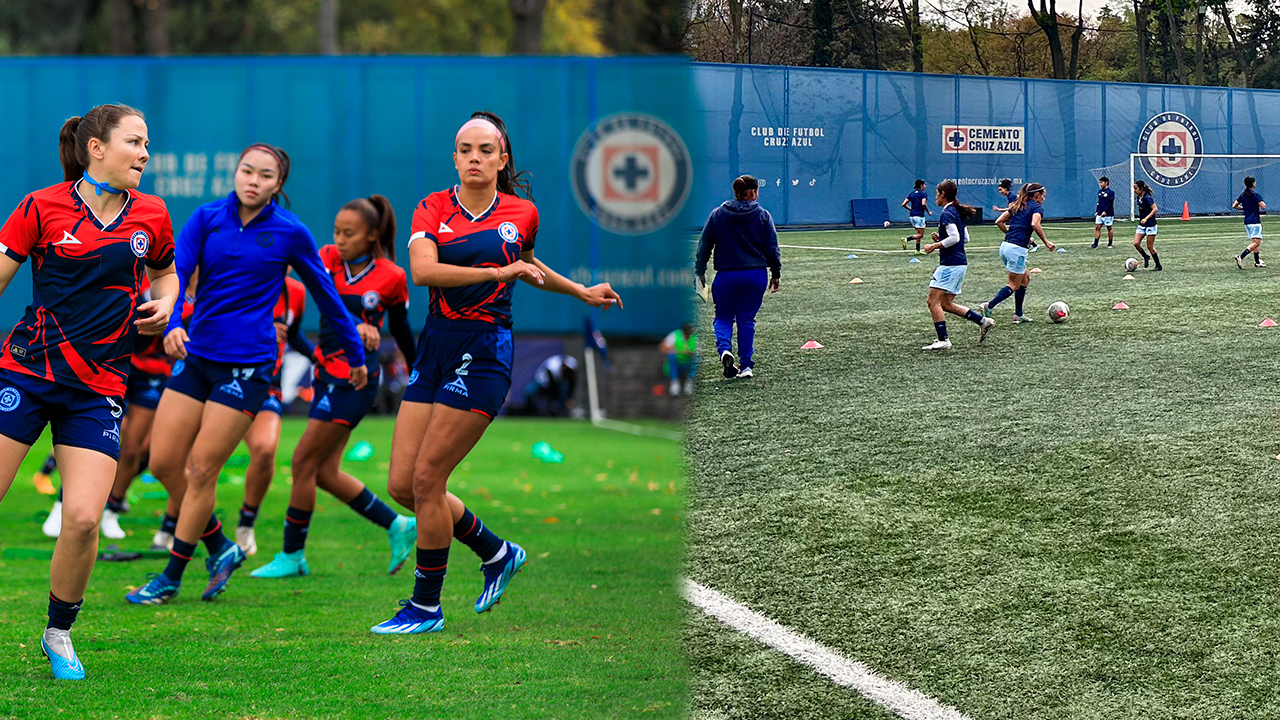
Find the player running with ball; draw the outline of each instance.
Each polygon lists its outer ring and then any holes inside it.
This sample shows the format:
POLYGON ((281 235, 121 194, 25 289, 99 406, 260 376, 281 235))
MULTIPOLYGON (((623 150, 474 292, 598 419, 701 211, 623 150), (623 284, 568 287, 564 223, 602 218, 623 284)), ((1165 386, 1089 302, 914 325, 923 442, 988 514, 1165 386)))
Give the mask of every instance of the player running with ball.
POLYGON ((1023 305, 1030 278, 1026 266, 1028 247, 1032 234, 1037 235, 1051 252, 1057 247, 1047 239, 1041 225, 1043 210, 1042 205, 1047 193, 1046 187, 1038 183, 1027 183, 1022 186, 1017 197, 996 221, 997 227, 1005 233, 1005 239, 1000 246, 999 255, 1006 268, 1008 279, 1007 285, 999 290, 992 300, 981 304, 979 308, 984 316, 989 317, 991 310, 1010 296, 1015 297, 1015 312, 1012 320, 1017 324, 1032 321, 1024 315, 1023 305))
POLYGON ((1156 237, 1158 228, 1156 216, 1159 209, 1152 195, 1152 189, 1143 181, 1139 180, 1134 182, 1134 193, 1138 200, 1139 225, 1136 229, 1133 244, 1136 250, 1143 258, 1143 268, 1149 267, 1151 260, 1155 262, 1154 271, 1162 271, 1162 266, 1155 250, 1156 237), (1144 236, 1146 240, 1147 250, 1141 248, 1144 236))

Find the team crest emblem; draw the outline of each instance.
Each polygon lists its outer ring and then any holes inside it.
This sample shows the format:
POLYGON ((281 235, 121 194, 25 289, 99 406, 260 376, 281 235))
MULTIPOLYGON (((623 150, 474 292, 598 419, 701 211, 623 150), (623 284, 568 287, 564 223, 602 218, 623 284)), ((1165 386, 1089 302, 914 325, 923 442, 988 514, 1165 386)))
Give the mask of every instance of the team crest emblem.
POLYGON ((133 252, 139 258, 145 257, 149 248, 149 237, 145 231, 139 230, 132 234, 130 241, 130 245, 133 252))
POLYGON ((256 244, 262 248, 267 248, 272 246, 274 242, 274 236, 268 232, 263 232, 258 235, 256 239, 256 244))
POLYGON ((419 377, 419 373, 416 369, 411 372, 408 380, 408 384, 412 385, 416 383, 419 377))
POLYGON ((518 237, 518 230, 514 224, 510 222, 503 222, 499 228, 499 233, 503 240, 508 243, 513 243, 517 241, 518 237))
POLYGON ((371 290, 364 293, 361 298, 361 305, 367 310, 372 310, 378 306, 381 299, 378 292, 371 290))
POLYGON ((1156 156, 1140 158, 1141 167, 1153 182, 1164 187, 1176 188, 1187 184, 1198 174, 1203 158, 1186 156, 1203 154, 1203 139, 1197 126, 1188 116, 1177 112, 1165 112, 1156 115, 1147 122, 1139 137, 1138 152, 1156 156))
POLYGON ((8 412, 17 408, 21 401, 21 397, 20 392, 16 389, 11 387, 7 387, 0 391, 0 411, 8 412))
POLYGON ((692 180, 691 156, 681 137, 670 127, 656 117, 632 112, 606 117, 587 129, 578 140, 571 162, 570 175, 576 198, 583 212, 606 231, 626 235, 646 234, 660 229, 674 220, 689 196, 692 180))

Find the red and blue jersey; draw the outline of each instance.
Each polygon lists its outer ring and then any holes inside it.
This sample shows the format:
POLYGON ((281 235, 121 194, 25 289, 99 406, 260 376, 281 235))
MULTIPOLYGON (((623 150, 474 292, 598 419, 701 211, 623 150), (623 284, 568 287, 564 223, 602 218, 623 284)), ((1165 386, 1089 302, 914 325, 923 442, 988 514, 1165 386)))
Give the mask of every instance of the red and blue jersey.
MULTIPOLYGON (((286 329, 286 341, 277 343, 278 350, 273 377, 273 386, 278 385, 281 370, 287 346, 297 342, 296 337, 299 332, 301 320, 306 308, 306 288, 299 280, 286 275, 284 287, 277 300, 273 312, 273 323, 284 325, 286 329)), ((305 355, 310 357, 313 351, 304 340, 305 355)))
MULTIPOLYGON (((321 262, 332 277, 338 293, 348 312, 357 324, 364 323, 380 329, 390 311, 393 329, 400 345, 404 345, 403 332, 408 330, 407 321, 403 328, 397 327, 395 316, 406 317, 404 310, 408 303, 407 277, 405 271, 389 259, 376 257, 361 270, 353 275, 334 245, 325 245, 319 251, 321 262)), ((350 366, 338 336, 326 318, 322 318, 320 330, 320 356, 315 375, 324 383, 344 385, 349 381, 350 366)), ((380 369, 378 352, 367 352, 366 363, 370 383, 375 384, 380 369)), ((411 357, 413 350, 412 333, 408 333, 408 346, 411 357)))
MULTIPOLYGON (((458 201, 456 187, 449 190, 431 194, 418 205, 413 216, 410 243, 425 238, 437 244, 439 263, 475 267, 503 267, 519 260, 522 252, 533 250, 538 227, 538 211, 531 201, 498 192, 488 209, 475 217, 458 201)), ((430 288, 430 316, 453 320, 482 321, 504 328, 511 328, 511 300, 514 283, 485 282, 461 287, 430 288)))
POLYGON ((0 353, 0 367, 108 396, 124 396, 137 332, 134 325, 136 301, 143 288, 147 267, 160 270, 174 263, 173 229, 163 200, 128 189, 123 208, 112 218, 98 219, 76 190, 76 183, 68 181, 33 193, 24 198, 0 230, 0 250, 19 263, 32 259, 33 298, 22 319, 7 338, 0 353))

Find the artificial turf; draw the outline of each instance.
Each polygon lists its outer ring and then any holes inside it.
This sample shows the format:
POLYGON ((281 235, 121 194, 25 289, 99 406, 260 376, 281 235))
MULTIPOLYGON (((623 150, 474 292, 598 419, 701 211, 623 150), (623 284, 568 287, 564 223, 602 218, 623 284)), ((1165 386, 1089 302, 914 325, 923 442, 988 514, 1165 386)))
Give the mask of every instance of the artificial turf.
MULTIPOLYGON (((388 577, 386 533, 322 492, 306 548, 312 576, 287 580, 258 580, 248 575, 279 549, 288 490, 288 458, 304 426, 301 420, 285 420, 277 477, 258 519, 258 551, 233 578, 227 592, 210 604, 198 599, 207 578, 199 557, 189 569, 181 594, 170 604, 154 607, 129 606, 123 594, 165 565, 160 559, 98 564, 72 637, 89 674, 84 682, 54 682, 39 647, 48 593, 48 561, 0 559, 0 718, 678 718, 686 714, 687 676, 681 641, 676 581, 683 545, 683 461, 679 442, 600 430, 581 422, 499 418, 450 481, 450 487, 496 532, 525 546, 531 560, 493 612, 477 616, 471 608, 483 582, 477 559, 464 545, 455 544, 442 598, 447 627, 439 635, 373 636, 369 627, 391 616, 413 588, 409 570, 388 577), (532 460, 531 445, 544 440, 566 456, 562 465, 532 460)), ((51 505, 27 481, 48 449, 46 433, 0 507, 0 547, 52 548, 35 517, 51 505)), ((392 424, 389 418, 369 418, 356 429, 352 441, 369 440, 377 451, 369 461, 343 464, 384 500, 392 424)), ((233 479, 219 486, 219 505, 229 530, 235 525, 243 487, 233 479)), ((140 498, 160 486, 135 484, 131 517, 155 517, 163 502, 140 498)), ((119 543, 124 548, 146 548, 154 527, 125 524, 133 536, 119 543)))
MULTIPOLYGON (((981 347, 974 324, 949 317, 953 352, 929 355, 920 349, 935 338, 924 300, 935 256, 911 264, 900 248, 901 229, 783 234, 781 243, 831 249, 783 249, 782 292, 768 296, 758 317, 755 379, 723 380, 716 372, 701 375, 686 430, 690 473, 689 576, 979 720, 1280 717, 1280 569, 1280 444, 1274 361, 1280 330, 1256 327, 1266 316, 1280 318, 1280 267, 1238 270, 1232 259, 1246 244, 1239 220, 1161 220, 1158 249, 1166 270, 1122 280, 1134 225, 1117 223, 1117 249, 1089 250, 1093 225, 1048 225, 1048 236, 1067 253, 1035 252, 1027 312, 1033 324, 1014 326, 1012 298, 994 311, 998 324, 981 347), (1056 299, 1070 303, 1070 320, 1058 326, 1047 322, 1046 307, 1056 299), (800 350, 807 340, 818 340, 825 349, 800 350)), ((889 714, 702 616, 687 623, 695 719, 829 717, 882 720, 889 714)), ((961 305, 989 300, 1006 278, 996 255, 997 230, 974 227, 961 305)), ((710 304, 701 318, 709 336, 710 304)))

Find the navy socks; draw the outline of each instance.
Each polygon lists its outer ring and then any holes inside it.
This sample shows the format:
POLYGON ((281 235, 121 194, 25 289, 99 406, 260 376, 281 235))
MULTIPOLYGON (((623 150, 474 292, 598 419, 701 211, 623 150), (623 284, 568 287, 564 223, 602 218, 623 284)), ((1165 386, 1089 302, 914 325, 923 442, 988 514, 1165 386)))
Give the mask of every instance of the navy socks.
POLYGON ((438 549, 416 549, 415 586, 411 602, 419 608, 430 610, 438 610, 443 581, 446 575, 449 547, 438 549))
POLYGON ((996 295, 994 297, 988 304, 988 308, 993 308, 1014 294, 1013 292, 1007 285, 1000 288, 996 295))
POLYGON ((172 535, 176 530, 176 526, 177 518, 165 513, 162 519, 160 531, 172 535))
POLYGON ((981 314, 972 309, 970 309, 965 313, 964 318, 973 322, 980 325, 982 324, 983 318, 981 314))
POLYGON ((207 551, 211 557, 215 557, 223 551, 230 542, 223 533, 221 521, 215 516, 211 515, 204 531, 201 536, 201 540, 204 544, 207 551))
POLYGON ((468 509, 464 509, 464 513, 460 520, 454 525, 453 536, 474 551, 484 563, 491 560, 505 547, 505 542, 490 530, 468 509))
POLYGON ((948 339, 948 333, 945 321, 934 322, 935 331, 937 335, 937 339, 940 341, 944 341, 948 339))
POLYGON ((1023 304, 1026 293, 1026 286, 1020 288, 1014 293, 1015 301, 1015 314, 1019 316, 1023 315, 1023 304))
POLYGON ((175 582, 180 582, 186 567, 193 557, 196 545, 181 540, 175 537, 168 564, 163 572, 166 577, 175 582))
POLYGON ((57 598, 51 591, 49 595, 48 614, 49 621, 47 627, 62 630, 70 630, 82 605, 83 599, 74 603, 68 603, 57 598))
POLYGON ((259 506, 250 506, 243 502, 239 514, 239 519, 238 526, 251 528, 255 525, 258 514, 259 506))
POLYGON ((287 508, 285 524, 283 552, 290 553, 302 550, 305 546, 312 511, 303 511, 291 506, 287 508))
POLYGON ((353 510, 373 523, 385 529, 389 529, 398 515, 394 510, 365 487, 359 495, 348 503, 353 510))

